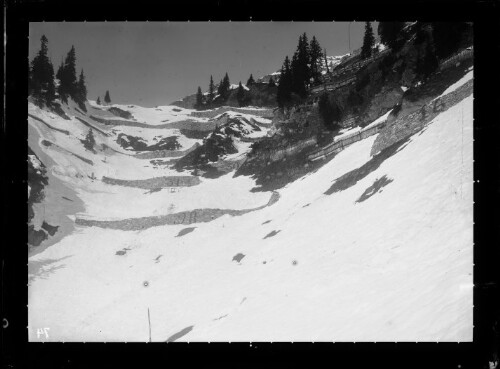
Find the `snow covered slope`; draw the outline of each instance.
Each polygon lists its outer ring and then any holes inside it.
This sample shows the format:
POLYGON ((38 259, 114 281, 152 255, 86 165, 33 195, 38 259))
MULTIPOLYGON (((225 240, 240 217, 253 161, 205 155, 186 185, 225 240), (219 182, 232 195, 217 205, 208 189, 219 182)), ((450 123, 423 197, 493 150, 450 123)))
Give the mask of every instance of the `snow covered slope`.
MULTIPOLYGON (((169 167, 153 168, 133 156, 115 153, 102 162, 102 153, 92 154, 76 148, 77 141, 65 144, 68 135, 50 129, 35 120, 28 123, 44 137, 51 135, 56 143, 99 164, 91 167, 77 158, 40 145, 58 164, 51 170, 77 191, 85 206, 85 217, 101 220, 153 216, 189 209, 261 209, 238 215, 226 214, 211 221, 151 227, 136 231, 77 226, 74 232, 29 259, 29 340, 38 341, 37 328, 50 327, 49 341, 149 341, 148 308, 151 315, 151 341, 472 341, 472 171, 473 97, 469 97, 437 116, 424 130, 375 157, 369 156, 376 135, 352 144, 319 169, 281 189, 277 203, 266 206, 270 193, 250 192, 254 181, 247 177, 232 178, 231 174, 214 179, 201 179, 200 185, 180 188, 177 192, 146 193, 143 189, 118 186, 90 180, 77 181, 75 176, 59 174, 60 167, 105 175, 134 179, 173 175, 169 167)), ((50 122, 60 129, 67 122, 50 122)), ((140 121, 139 109, 131 112, 140 121)))

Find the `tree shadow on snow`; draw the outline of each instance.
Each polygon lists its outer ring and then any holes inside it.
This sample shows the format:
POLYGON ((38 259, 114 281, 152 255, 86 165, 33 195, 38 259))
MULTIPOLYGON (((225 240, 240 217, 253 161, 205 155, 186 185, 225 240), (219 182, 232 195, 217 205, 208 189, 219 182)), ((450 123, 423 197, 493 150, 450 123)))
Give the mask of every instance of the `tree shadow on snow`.
POLYGON ((324 193, 328 195, 345 190, 353 186, 358 182, 374 171, 379 168, 384 161, 398 152, 409 142, 410 137, 395 143, 378 153, 362 166, 347 173, 336 179, 332 186, 324 193))
POLYGON ((378 192, 380 192, 381 188, 385 187, 385 186, 393 181, 393 179, 389 178, 385 175, 384 176, 380 178, 375 180, 373 184, 366 189, 363 193, 356 201, 356 203, 362 202, 366 200, 377 193, 378 192))

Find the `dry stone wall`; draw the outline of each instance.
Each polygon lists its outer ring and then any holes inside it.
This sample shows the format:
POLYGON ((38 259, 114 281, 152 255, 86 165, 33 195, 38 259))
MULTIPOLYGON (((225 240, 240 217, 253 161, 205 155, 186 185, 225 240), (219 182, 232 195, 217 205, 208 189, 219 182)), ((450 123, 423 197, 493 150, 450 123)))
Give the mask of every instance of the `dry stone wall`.
POLYGON ((374 155, 393 144, 414 134, 423 128, 439 114, 453 106, 468 96, 472 94, 473 90, 473 79, 466 83, 454 91, 444 96, 435 99, 424 105, 418 110, 408 115, 398 118, 391 122, 389 122, 376 139, 371 151, 371 155, 374 155))
POLYGON ((255 115, 260 117, 272 119, 273 115, 273 109, 255 109, 241 108, 225 106, 216 109, 203 111, 194 111, 190 114, 195 117, 208 118, 212 118, 218 115, 228 111, 238 112, 244 114, 248 114, 255 115))

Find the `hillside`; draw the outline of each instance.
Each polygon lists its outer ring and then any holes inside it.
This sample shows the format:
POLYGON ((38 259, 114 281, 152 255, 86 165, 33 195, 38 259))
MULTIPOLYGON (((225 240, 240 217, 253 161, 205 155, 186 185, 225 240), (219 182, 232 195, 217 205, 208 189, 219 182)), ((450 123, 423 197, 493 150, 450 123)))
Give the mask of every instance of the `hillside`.
MULTIPOLYGON (((306 99, 280 110, 264 103, 237 107, 233 89, 226 104, 198 111, 179 103, 151 108, 131 105, 61 102, 49 108, 30 98, 28 102, 29 341, 124 342, 347 341, 471 341, 473 336, 473 109, 474 66, 468 44, 438 64, 430 74, 413 73, 421 67, 416 56, 427 45, 409 43, 396 52, 381 50, 365 60, 355 54, 328 59, 332 64, 318 86, 310 85, 306 99), (50 327, 50 337, 36 335, 38 327, 50 327), (334 118, 328 122, 325 105, 334 118)), ((255 101, 273 95, 267 83, 254 83, 247 91, 255 101)))

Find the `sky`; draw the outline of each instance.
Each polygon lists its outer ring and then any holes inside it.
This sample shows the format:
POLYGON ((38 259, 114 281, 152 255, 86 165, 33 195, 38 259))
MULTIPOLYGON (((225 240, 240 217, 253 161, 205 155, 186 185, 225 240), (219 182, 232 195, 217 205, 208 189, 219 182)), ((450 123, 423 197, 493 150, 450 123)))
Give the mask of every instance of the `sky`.
MULTIPOLYGON (((256 78, 274 72, 280 68, 286 55, 291 57, 296 48, 299 35, 306 32, 310 41, 314 34, 322 47, 327 49, 327 55, 343 55, 361 46, 364 32, 364 22, 316 22, 36 22, 29 25, 29 59, 33 58, 40 48, 40 39, 43 34, 48 38, 49 55, 56 70, 73 44, 76 50, 77 74, 83 68, 86 79, 89 99, 94 100, 109 90, 113 104, 135 104, 148 107, 166 105, 187 95, 194 94, 199 86, 206 91, 211 74, 217 84, 227 71, 232 84, 245 83, 251 73, 256 78)), ((376 22, 372 26, 376 35, 376 22)))

